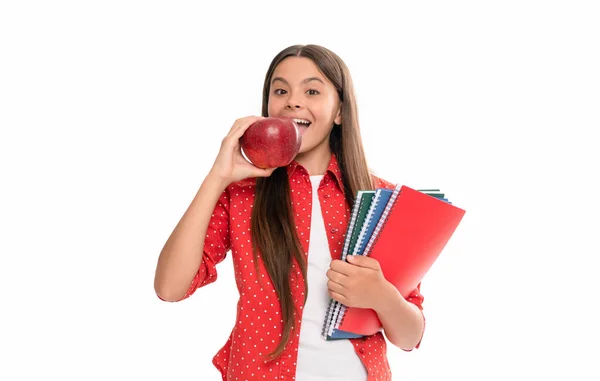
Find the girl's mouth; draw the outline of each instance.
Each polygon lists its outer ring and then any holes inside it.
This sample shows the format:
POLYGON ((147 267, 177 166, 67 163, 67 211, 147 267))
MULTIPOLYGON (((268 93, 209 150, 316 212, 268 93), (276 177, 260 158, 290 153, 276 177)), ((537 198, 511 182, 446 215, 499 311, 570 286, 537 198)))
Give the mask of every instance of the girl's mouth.
POLYGON ((299 127, 303 127, 307 128, 310 126, 311 122, 305 119, 293 118, 293 120, 299 127))

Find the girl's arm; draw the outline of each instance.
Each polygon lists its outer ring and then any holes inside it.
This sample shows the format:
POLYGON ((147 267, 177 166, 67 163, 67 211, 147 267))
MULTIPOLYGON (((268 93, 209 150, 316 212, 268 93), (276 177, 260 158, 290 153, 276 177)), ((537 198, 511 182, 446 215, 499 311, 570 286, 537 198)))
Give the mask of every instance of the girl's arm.
POLYGON ((383 326, 385 334, 389 341, 396 346, 406 351, 409 351, 417 347, 421 340, 425 326, 425 321, 421 310, 414 304, 406 300, 392 284, 386 281, 381 291, 382 293, 381 302, 375 309, 383 326))
POLYGON ((236 120, 229 132, 222 142, 220 150, 209 174, 203 182, 192 202, 168 239, 160 253, 155 274, 154 288, 158 297, 166 301, 177 301, 184 298, 200 268, 203 256, 205 239, 213 211, 220 197, 229 184, 251 177, 270 176, 275 169, 259 169, 243 158, 239 140, 251 125, 264 117, 250 116, 236 120))
POLYGON ((347 255, 347 261, 333 260, 330 268, 327 272, 329 293, 332 298, 349 307, 368 308, 373 309, 377 314, 383 326, 385 335, 392 344, 404 350, 409 351, 418 347, 424 331, 425 323, 424 316, 421 311, 423 298, 420 292, 420 284, 405 299, 394 285, 387 280, 384 276, 379 263, 376 259, 361 255, 347 255))
POLYGON ((158 296, 165 301, 177 301, 183 298, 200 266, 203 255, 204 242, 211 217, 216 203, 228 184, 226 184, 216 176, 209 174, 200 187, 195 197, 163 247, 159 257, 155 275, 154 288, 158 296))

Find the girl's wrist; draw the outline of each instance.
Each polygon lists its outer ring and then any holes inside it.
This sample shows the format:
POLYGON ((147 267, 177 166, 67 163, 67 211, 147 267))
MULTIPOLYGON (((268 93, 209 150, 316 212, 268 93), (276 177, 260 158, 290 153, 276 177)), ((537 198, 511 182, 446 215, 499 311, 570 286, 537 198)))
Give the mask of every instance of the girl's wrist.
POLYGON ((224 191, 230 183, 228 180, 224 179, 216 173, 211 170, 206 177, 204 181, 206 183, 208 183, 214 187, 216 187, 222 191, 224 191))
POLYGON ((400 293, 392 283, 384 279, 381 285, 376 304, 373 309, 379 314, 384 314, 391 309, 395 309, 393 307, 399 303, 407 302, 400 293))

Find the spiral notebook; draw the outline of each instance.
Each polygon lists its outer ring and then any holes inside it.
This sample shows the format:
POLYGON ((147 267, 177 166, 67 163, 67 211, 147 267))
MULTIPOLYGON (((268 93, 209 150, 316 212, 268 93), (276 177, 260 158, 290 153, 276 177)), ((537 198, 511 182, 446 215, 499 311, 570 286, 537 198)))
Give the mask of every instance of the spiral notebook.
MULTIPOLYGON (((362 255, 368 240, 375 228, 376 224, 384 210, 393 192, 391 189, 379 188, 372 192, 371 202, 362 198, 358 203, 358 208, 356 217, 353 216, 349 224, 349 230, 356 239, 351 238, 348 246, 342 253, 342 260, 346 260, 347 254, 358 255, 362 255)), ((350 333, 335 329, 331 323, 344 314, 346 307, 331 298, 325 323, 323 329, 323 336, 327 339, 339 339, 361 337, 350 333)))
MULTIPOLYGON (((349 254, 370 256, 378 260, 385 277, 406 297, 414 290, 439 256, 461 221, 466 211, 453 205, 439 189, 415 190, 407 186, 397 185, 394 190, 380 189, 375 190, 370 202, 361 195, 354 204, 342 256, 343 260, 349 254), (363 212, 368 202, 368 212, 363 212)), ((322 330, 322 337, 327 340, 355 338, 373 334, 379 331, 382 327, 376 313, 372 309, 349 308, 331 299, 322 330)))
MULTIPOLYGON (((342 251, 341 259, 345 260, 348 254, 354 252, 354 248, 360 233, 360 228, 369 211, 371 205, 375 196, 376 192, 375 190, 365 190, 361 191, 358 191, 351 214, 350 222, 349 222, 342 251)), ((337 317, 341 309, 341 304, 335 300, 331 299, 327 309, 326 318, 322 331, 322 335, 326 335, 330 327, 330 323, 334 321, 337 317)))

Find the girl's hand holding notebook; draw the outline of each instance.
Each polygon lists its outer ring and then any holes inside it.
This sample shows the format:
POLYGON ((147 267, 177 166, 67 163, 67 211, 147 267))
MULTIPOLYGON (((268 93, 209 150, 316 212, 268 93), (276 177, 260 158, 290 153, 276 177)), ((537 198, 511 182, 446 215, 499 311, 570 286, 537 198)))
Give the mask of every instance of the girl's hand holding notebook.
POLYGON ((385 298, 382 297, 384 288, 390 285, 384 276, 379 263, 376 259, 368 257, 348 255, 347 262, 340 260, 333 260, 329 269, 326 274, 329 279, 328 283, 329 293, 330 297, 348 307, 367 308, 378 310, 383 302, 385 298))

